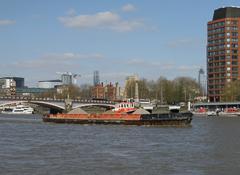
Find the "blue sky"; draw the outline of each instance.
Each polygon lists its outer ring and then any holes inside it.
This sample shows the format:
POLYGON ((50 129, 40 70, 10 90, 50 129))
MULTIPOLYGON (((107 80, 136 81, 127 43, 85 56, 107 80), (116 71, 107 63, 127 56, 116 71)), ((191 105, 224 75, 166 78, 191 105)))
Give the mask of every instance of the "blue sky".
POLYGON ((206 23, 212 19, 214 9, 224 6, 240 6, 239 0, 205 0, 201 1, 193 0, 170 0, 166 1, 160 0, 93 0, 89 1, 85 0, 44 0, 40 1, 28 0, 21 1, 17 0, 0 0, 0 76, 20 76, 25 77, 27 85, 32 86, 36 86, 38 80, 56 79, 60 77, 55 72, 72 72, 82 74, 78 84, 92 83, 93 71, 99 69, 101 82, 114 82, 118 81, 122 84, 128 75, 138 74, 142 78, 157 80, 161 75, 171 79, 180 76, 188 76, 196 78, 200 67, 205 68, 206 62, 206 23))

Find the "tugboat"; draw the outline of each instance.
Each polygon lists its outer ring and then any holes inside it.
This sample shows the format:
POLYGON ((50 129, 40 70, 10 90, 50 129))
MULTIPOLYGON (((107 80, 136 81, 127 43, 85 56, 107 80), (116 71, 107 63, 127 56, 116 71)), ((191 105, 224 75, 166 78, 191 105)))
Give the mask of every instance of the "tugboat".
POLYGON ((87 113, 79 114, 51 114, 43 117, 43 122, 65 123, 88 124, 111 124, 134 125, 150 125, 173 126, 187 126, 191 124, 192 116, 193 115, 191 112, 179 113, 180 108, 170 106, 169 108, 170 112, 168 113, 155 114, 147 112, 148 113, 142 112, 137 112, 138 108, 134 107, 134 102, 123 102, 118 104, 112 112, 113 113, 91 114, 85 114, 87 113))

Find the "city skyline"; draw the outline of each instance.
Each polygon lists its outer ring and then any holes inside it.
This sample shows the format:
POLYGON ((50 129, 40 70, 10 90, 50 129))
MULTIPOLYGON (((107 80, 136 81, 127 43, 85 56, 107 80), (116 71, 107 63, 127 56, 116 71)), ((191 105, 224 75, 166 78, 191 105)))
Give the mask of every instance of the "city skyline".
POLYGON ((181 2, 174 0, 165 2, 153 1, 115 1, 111 3, 107 1, 64 1, 60 2, 56 1, 24 1, 24 3, 16 0, 0 2, 0 51, 1 69, 0 76, 18 76, 25 77, 26 85, 32 86, 36 86, 39 80, 54 79, 58 78, 57 71, 74 72, 81 74, 80 84, 87 83, 92 84, 93 70, 99 70, 103 82, 118 82, 123 83, 128 75, 138 74, 142 78, 152 79, 155 80, 161 76, 172 79, 178 76, 189 76, 197 79, 198 72, 200 68, 206 69, 206 38, 207 32, 206 30, 207 22, 212 19, 212 12, 216 9, 223 6, 236 6, 240 4, 236 1, 224 1, 218 2, 217 0, 200 2, 194 2, 187 0, 181 2))

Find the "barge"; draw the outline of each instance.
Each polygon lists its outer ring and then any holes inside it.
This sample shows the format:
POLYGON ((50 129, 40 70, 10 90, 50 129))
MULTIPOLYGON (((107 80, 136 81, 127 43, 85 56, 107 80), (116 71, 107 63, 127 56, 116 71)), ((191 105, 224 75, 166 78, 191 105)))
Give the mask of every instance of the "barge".
POLYGON ((154 114, 125 114, 121 113, 109 114, 51 114, 43 117, 43 121, 45 122, 64 123, 87 124, 112 124, 133 125, 152 125, 173 126, 186 126, 190 125, 192 119, 192 115, 194 115, 190 112, 187 112, 183 113, 176 113, 154 114))
POLYGON ((136 108, 134 102, 122 102, 117 104, 113 110, 109 113, 105 113, 97 114, 99 113, 89 114, 82 110, 76 112, 71 113, 63 114, 50 114, 43 117, 43 122, 65 123, 88 124, 112 124, 133 125, 152 125, 175 126, 186 126, 191 124, 193 114, 190 112, 185 112, 179 113, 180 107, 176 106, 169 106, 169 113, 165 113, 157 114, 150 113, 142 108, 136 108))

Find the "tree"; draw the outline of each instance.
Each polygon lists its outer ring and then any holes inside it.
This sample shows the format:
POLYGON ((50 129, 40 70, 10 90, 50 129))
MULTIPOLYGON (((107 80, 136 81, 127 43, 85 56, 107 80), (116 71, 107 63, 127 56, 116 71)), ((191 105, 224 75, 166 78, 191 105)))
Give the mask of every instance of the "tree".
POLYGON ((149 98, 149 88, 147 86, 147 80, 146 79, 142 79, 138 81, 139 96, 140 99, 145 99, 149 98))
POLYGON ((45 92, 35 95, 36 97, 45 98, 55 98, 56 94, 56 90, 55 89, 51 89, 49 90, 46 92, 45 92))
POLYGON ((131 80, 127 81, 127 82, 125 86, 125 92, 126 98, 134 98, 135 92, 135 80, 131 80))
POLYGON ((65 98, 65 99, 69 97, 71 99, 77 99, 81 98, 81 94, 80 87, 79 87, 75 85, 65 85, 63 86, 62 87, 62 91, 61 93, 57 93, 56 96, 58 98, 65 98))
POLYGON ((169 101, 168 97, 169 97, 168 93, 170 92, 167 92, 168 87, 167 87, 168 85, 166 84, 169 84, 168 80, 164 77, 161 76, 157 81, 156 84, 156 93, 157 99, 161 101, 161 103, 167 102, 169 101))
POLYGON ((193 99, 197 96, 200 95, 200 88, 196 80, 193 79, 189 77, 179 77, 173 80, 173 81, 175 85, 176 93, 175 95, 176 97, 179 102, 186 102, 193 99))
MULTIPOLYGON (((198 84, 195 79, 187 77, 178 77, 173 80, 169 80, 162 76, 156 81, 153 80, 149 81, 146 79, 142 79, 138 80, 138 90, 140 99, 148 99, 160 101, 162 103, 172 104, 173 103, 186 102, 193 99, 200 94, 200 90, 198 84)), ((86 84, 81 86, 81 89, 77 86, 71 85, 67 86, 63 86, 62 93, 57 93, 53 91, 43 94, 41 94, 45 97, 56 98, 65 98, 69 97, 74 99, 78 98, 87 99, 91 98, 92 86, 86 84)), ((130 79, 125 86, 125 92, 126 98, 135 98, 135 92, 136 80, 130 79)), ((237 97, 240 101, 240 93, 237 97)), ((226 94, 228 96, 230 95, 226 94)))
POLYGON ((149 98, 149 92, 148 83, 146 79, 142 79, 135 81, 136 80, 132 80, 128 81, 127 82, 125 86, 125 90, 126 96, 128 98, 134 98, 135 96, 135 92, 136 82, 138 83, 138 91, 139 95, 138 93, 140 99, 145 99, 149 98))
POLYGON ((234 80, 236 81, 229 82, 225 85, 223 93, 223 100, 227 102, 228 101, 240 101, 240 90, 239 92, 240 86, 240 81, 238 80, 234 80))
POLYGON ((156 82, 153 80, 149 81, 146 82, 146 83, 148 90, 148 98, 151 99, 158 99, 158 92, 156 91, 158 91, 156 82))
POLYGON ((92 86, 91 85, 85 84, 81 86, 81 93, 80 94, 82 95, 80 95, 82 99, 90 99, 92 96, 92 90, 91 92, 92 86))

